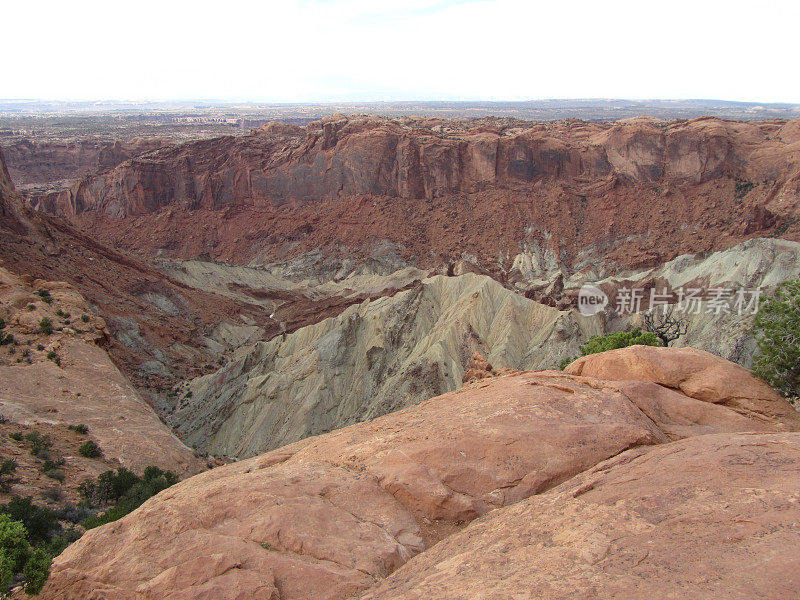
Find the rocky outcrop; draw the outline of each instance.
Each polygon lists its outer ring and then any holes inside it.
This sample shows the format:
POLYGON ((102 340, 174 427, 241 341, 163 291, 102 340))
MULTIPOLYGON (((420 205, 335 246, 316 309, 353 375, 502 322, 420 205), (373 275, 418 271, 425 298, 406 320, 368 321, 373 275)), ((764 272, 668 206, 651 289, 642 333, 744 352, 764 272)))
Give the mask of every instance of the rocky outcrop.
POLYGON ((800 510, 793 500, 800 492, 800 433, 709 435, 686 439, 652 449, 633 449, 595 467, 550 492, 493 512, 413 560, 363 596, 363 600, 450 598, 468 597, 478 599, 527 597, 530 593, 544 600, 581 599, 677 598, 685 596, 707 600, 723 597, 740 600, 756 597, 773 600, 795 597, 800 591, 800 558, 786 548, 797 540, 800 510))
MULTIPOLYGON (((737 122, 708 118, 670 123, 644 118, 611 123, 528 123, 511 120, 390 119, 337 115, 302 127, 269 127, 250 136, 199 141, 165 148, 134 159, 108 172, 86 178, 51 207, 129 249, 187 259, 203 254, 240 264, 269 261, 314 251, 366 258, 374 240, 385 240, 403 247, 406 259, 434 269, 471 255, 474 264, 502 279, 511 268, 516 256, 535 246, 558 267, 570 268, 582 250, 625 267, 651 267, 684 252, 725 248, 750 237, 779 235, 800 239, 796 218, 800 177, 800 144, 791 136, 796 127, 792 122, 737 122)), ((519 265, 520 269, 539 271, 541 265, 519 265)))
MULTIPOLYGON (((57 558, 42 597, 66 599, 96 596, 109 600, 135 598, 347 598, 376 584, 406 563, 376 594, 394 594, 392 586, 415 585, 415 575, 431 564, 447 560, 460 573, 471 573, 471 543, 482 549, 483 532, 501 533, 485 523, 498 522, 512 545, 475 551, 476 560, 503 563, 520 556, 529 561, 528 546, 543 535, 545 547, 574 540, 587 554, 561 553, 552 568, 579 568, 587 572, 604 556, 617 556, 616 548, 634 548, 638 542, 635 536, 620 545, 608 536, 583 536, 582 532, 619 522, 622 529, 672 532, 653 548, 654 558, 672 542, 695 543, 697 536, 708 536, 704 558, 729 556, 730 547, 715 541, 732 525, 718 515, 682 529, 670 515, 683 515, 682 510, 714 515, 733 505, 735 515, 751 515, 781 498, 783 509, 758 513, 766 534, 772 523, 782 531, 799 517, 784 499, 797 491, 795 435, 768 433, 787 428, 786 422, 752 418, 725 406, 692 397, 648 381, 611 382, 557 372, 514 373, 477 382, 409 408, 196 476, 165 491, 122 520, 91 531, 57 558), (581 515, 611 515, 601 507, 612 500, 630 503, 630 509, 612 507, 615 520, 604 522, 599 516, 581 521, 581 515), (698 434, 701 440, 650 451, 654 445, 698 434), (763 432, 760 436, 736 437, 741 430, 763 432), (541 526, 530 531, 530 514, 541 526), (475 525, 463 529, 470 521, 483 516, 475 525), (661 519, 647 520, 651 511, 661 519)), ((518 577, 536 578, 542 573, 517 565, 518 577)), ((458 594, 428 592, 418 597, 452 597, 458 594)), ((759 547, 743 541, 743 547, 761 556, 759 547)), ((620 552, 621 570, 629 554, 620 552)))
POLYGON ((491 364, 478 352, 474 352, 469 362, 462 378, 463 383, 475 381, 497 375, 491 364))
POLYGON ((581 357, 565 368, 567 373, 613 381, 633 380, 654 382, 666 388, 677 390, 688 397, 726 407, 755 420, 763 420, 773 423, 782 423, 788 430, 800 429, 800 414, 764 381, 755 378, 744 368, 707 352, 689 347, 683 348, 667 348, 638 345, 581 357))
MULTIPOLYGON (((400 270, 389 276, 366 274, 323 283, 308 280, 298 283, 286 265, 258 268, 194 261, 169 261, 161 266, 166 273, 186 284, 210 292, 259 303, 286 332, 254 346, 248 330, 227 329, 218 334, 241 346, 217 372, 194 380, 183 390, 170 419, 189 443, 213 453, 244 457, 382 414, 456 388, 465 380, 491 374, 484 365, 468 365, 474 352, 482 354, 495 370, 557 368, 565 358, 578 355, 579 346, 591 336, 641 325, 641 315, 606 313, 584 318, 568 304, 554 308, 526 299, 484 275, 437 276, 425 279, 425 272, 413 269, 400 270)), ((765 290, 800 273, 800 243, 758 238, 717 254, 682 256, 659 268, 598 281, 612 301, 621 287, 641 288, 647 297, 651 288, 754 288, 764 284, 765 290)), ((693 345, 748 366, 754 350, 751 312, 714 315, 704 304, 698 313, 686 315, 690 332, 675 345, 693 345)), ((565 282, 558 276, 548 289, 574 299, 580 282, 577 276, 565 282)))
POLYGON ((5 147, 5 156, 11 176, 21 187, 40 186, 49 184, 68 185, 78 179, 97 172, 102 172, 113 168, 136 155, 163 147, 170 143, 166 138, 134 138, 129 140, 102 141, 96 140, 37 142, 22 139, 5 147))
POLYGON ((297 440, 384 414, 459 387, 473 352, 481 352, 496 368, 543 368, 557 364, 566 356, 575 355, 580 339, 600 332, 600 322, 535 303, 505 288, 489 277, 470 274, 457 277, 435 276, 393 296, 350 306, 340 315, 238 351, 228 363, 217 372, 191 381, 171 420, 189 443, 215 454, 250 456, 297 440))
POLYGON ((2 149, 0 149, 0 224, 3 228, 17 232, 23 231, 22 226, 16 214, 17 210, 11 199, 15 193, 15 189, 6 167, 2 149))

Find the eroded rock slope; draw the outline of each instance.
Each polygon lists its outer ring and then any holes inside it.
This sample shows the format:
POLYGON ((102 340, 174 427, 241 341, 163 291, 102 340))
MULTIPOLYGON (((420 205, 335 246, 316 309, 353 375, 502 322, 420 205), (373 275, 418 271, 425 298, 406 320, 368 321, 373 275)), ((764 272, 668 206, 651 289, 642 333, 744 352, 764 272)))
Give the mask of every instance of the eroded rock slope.
MULTIPOLYGON (((104 320, 92 314, 84 298, 65 282, 50 282, 19 277, 0 266, 0 319, 4 323, 0 332, 7 342, 0 345, 0 411, 6 422, 46 432, 52 428, 65 429, 69 426, 86 425, 89 433, 82 440, 92 439, 99 446, 105 458, 138 473, 151 464, 183 475, 197 473, 203 467, 190 449, 183 444, 140 397, 111 360, 103 347, 107 345, 109 334, 104 320)), ((68 457, 71 464, 86 470, 85 475, 95 475, 92 462, 77 455, 68 457)))
POLYGON ((576 353, 579 341, 599 331, 599 322, 530 301, 485 276, 469 274, 457 277, 438 276, 423 280, 409 290, 349 307, 340 315, 238 351, 228 364, 217 372, 191 381, 171 419, 188 442, 217 455, 250 456, 313 435, 378 416, 459 387, 468 361, 477 350, 497 366, 516 368, 544 368, 576 353))

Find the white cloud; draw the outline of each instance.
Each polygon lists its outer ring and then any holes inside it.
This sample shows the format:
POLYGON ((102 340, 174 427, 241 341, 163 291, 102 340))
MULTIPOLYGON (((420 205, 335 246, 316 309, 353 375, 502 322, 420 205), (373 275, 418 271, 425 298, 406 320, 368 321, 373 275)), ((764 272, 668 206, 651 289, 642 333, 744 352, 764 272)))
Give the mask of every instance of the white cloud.
POLYGON ((5 56, 0 98, 109 99, 223 98, 275 101, 340 100, 597 98, 716 98, 736 100, 800 102, 800 80, 796 76, 796 25, 800 20, 800 3, 794 0, 755 3, 685 0, 662 3, 625 0, 604 2, 577 0, 570 2, 503 0, 411 0, 387 2, 360 0, 301 0, 282 2, 147 0, 131 3, 43 1, 5 3, 2 9, 5 56))

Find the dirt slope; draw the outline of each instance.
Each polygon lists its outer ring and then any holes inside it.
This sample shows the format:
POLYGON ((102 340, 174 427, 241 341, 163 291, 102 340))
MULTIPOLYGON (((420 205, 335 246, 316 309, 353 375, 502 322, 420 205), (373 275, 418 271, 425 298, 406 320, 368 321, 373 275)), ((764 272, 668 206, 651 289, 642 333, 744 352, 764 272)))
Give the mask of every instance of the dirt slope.
MULTIPOLYGON (((139 474, 150 464, 185 476, 199 472, 205 466, 159 419, 151 407, 141 399, 104 350, 110 336, 103 319, 92 315, 84 298, 65 282, 50 282, 17 276, 0 266, 0 334, 4 339, 0 345, 0 427, 4 434, 16 433, 49 435, 53 442, 52 461, 62 457, 66 463, 59 468, 67 477, 60 490, 75 502, 77 486, 86 478, 95 476, 111 467, 123 466, 139 474), (102 450, 102 460, 87 459, 79 454, 78 446, 88 440, 94 441, 102 450), (89 432, 74 432, 68 427, 85 425, 89 432)), ((24 440, 5 439, 3 434, 3 457, 15 459, 20 467, 15 475, 20 481, 9 489, 12 494, 37 496, 57 483, 38 473, 43 460, 36 460, 24 440)))

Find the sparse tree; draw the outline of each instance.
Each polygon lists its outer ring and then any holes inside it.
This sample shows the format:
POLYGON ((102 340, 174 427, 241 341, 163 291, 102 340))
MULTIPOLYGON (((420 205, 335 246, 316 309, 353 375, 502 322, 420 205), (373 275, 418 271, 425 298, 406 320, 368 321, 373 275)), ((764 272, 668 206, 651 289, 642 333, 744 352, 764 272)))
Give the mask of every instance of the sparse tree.
POLYGON ((668 346, 673 341, 678 339, 687 333, 688 329, 688 322, 685 318, 681 318, 674 316, 674 305, 664 306, 662 311, 652 309, 644 313, 644 326, 645 330, 654 334, 659 338, 664 346, 668 346))
POLYGON ((753 372, 786 396, 793 397, 800 395, 800 279, 783 282, 762 305, 755 319, 754 330, 760 354, 756 357, 753 372))

